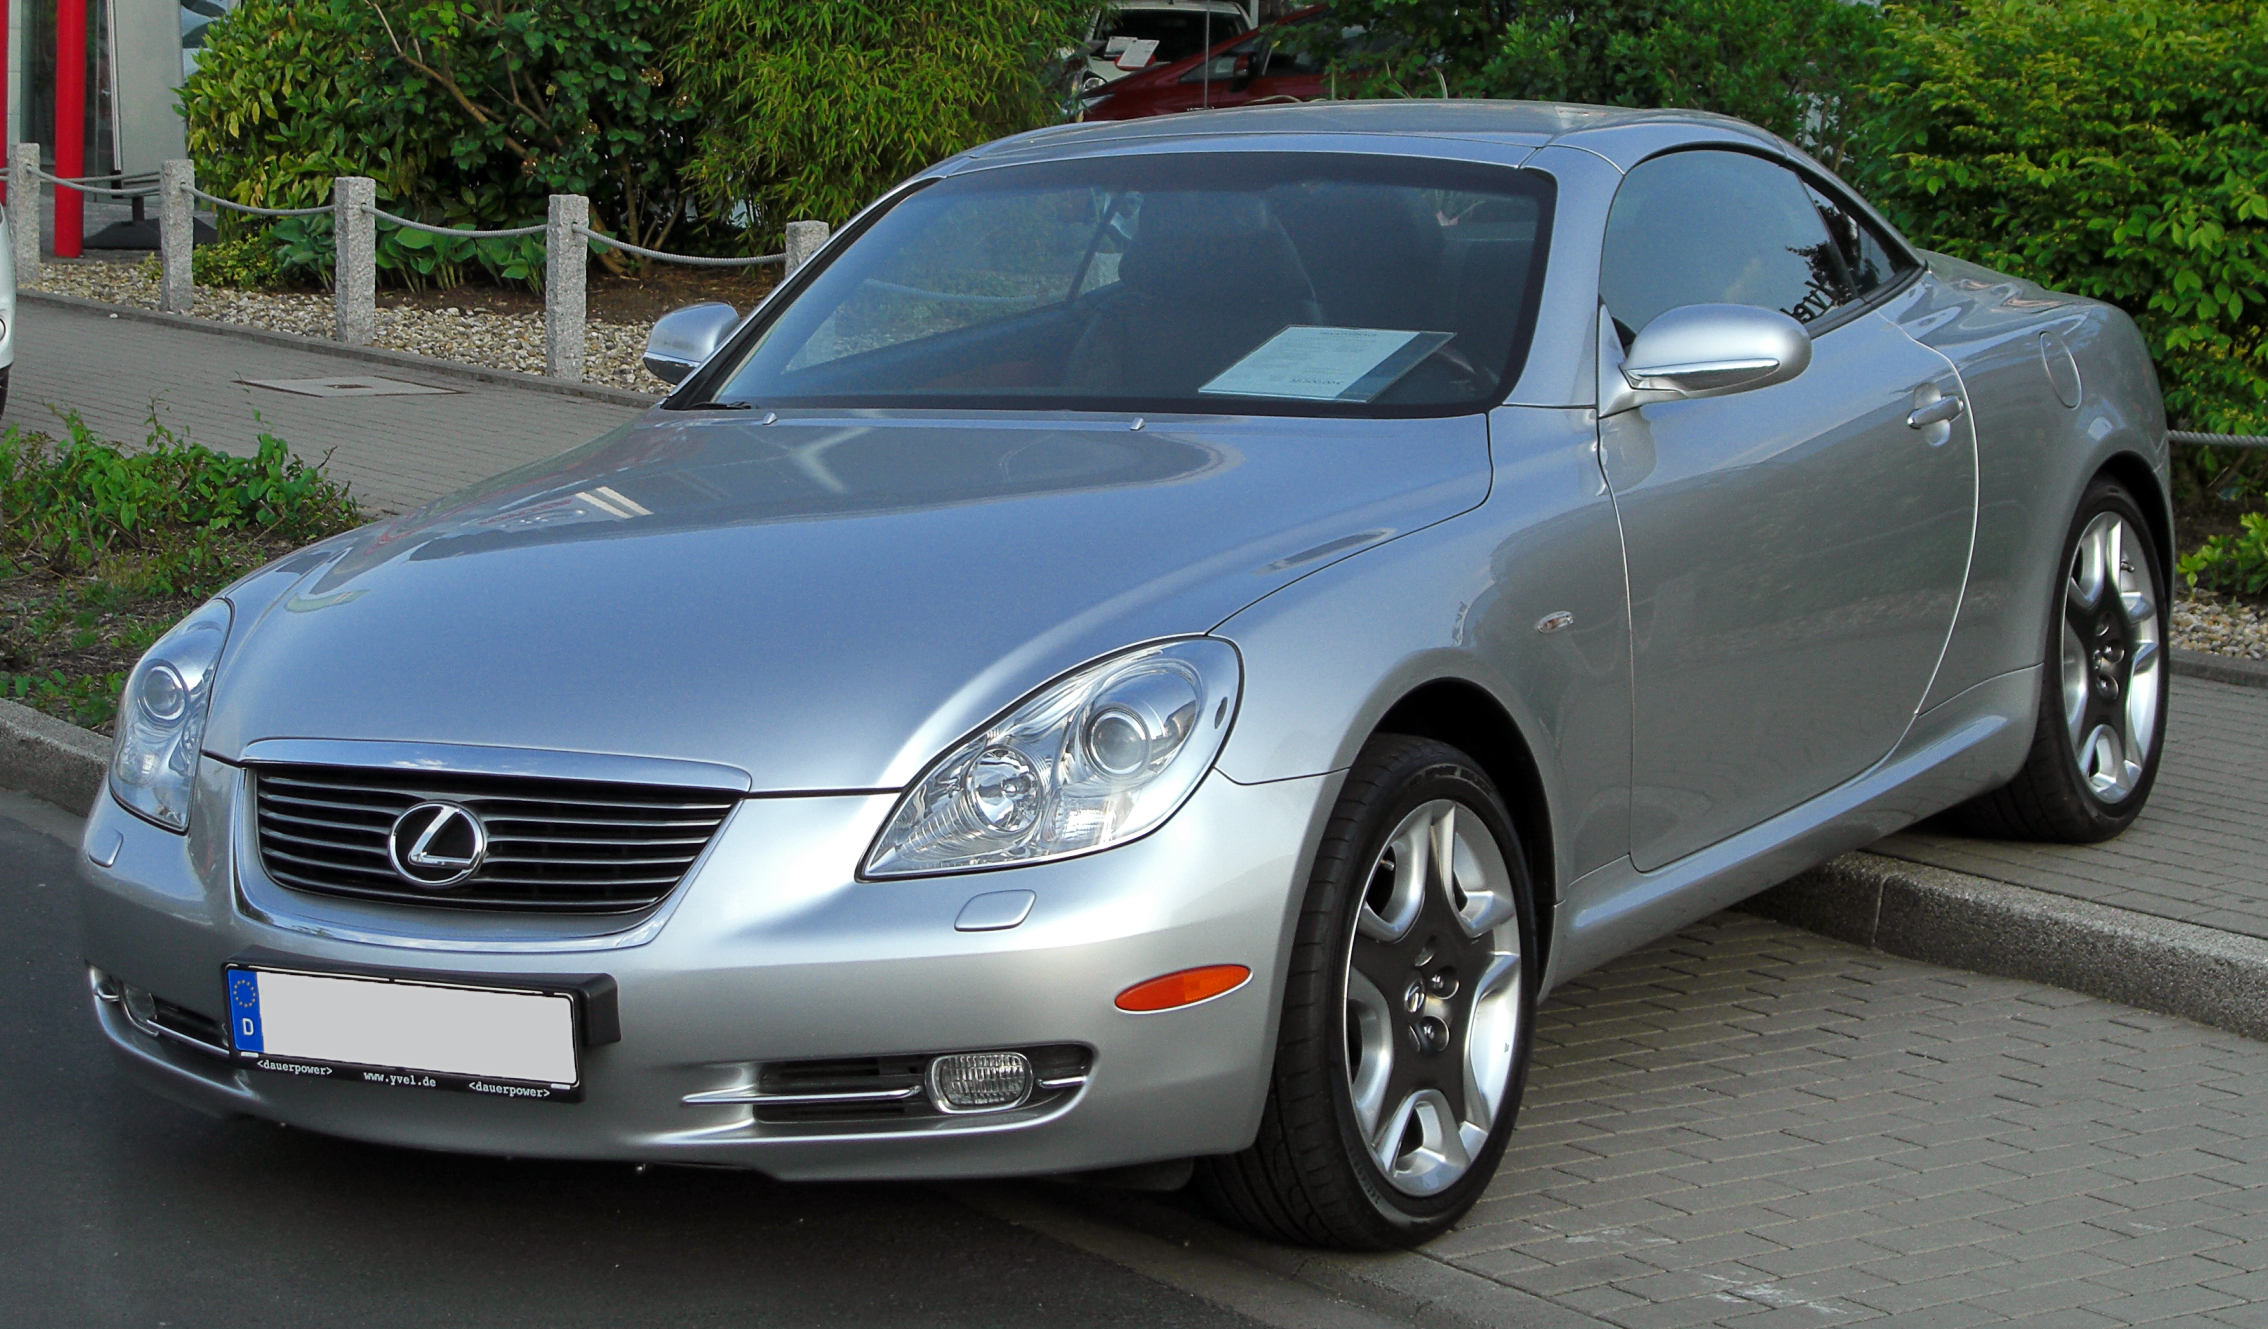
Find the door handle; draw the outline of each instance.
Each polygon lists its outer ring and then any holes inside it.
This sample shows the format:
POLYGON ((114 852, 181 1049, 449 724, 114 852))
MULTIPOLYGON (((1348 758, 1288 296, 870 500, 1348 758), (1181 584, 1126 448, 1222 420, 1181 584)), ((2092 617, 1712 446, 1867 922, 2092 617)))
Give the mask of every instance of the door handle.
POLYGON ((1948 422, 1959 417, 1965 409, 1961 397, 1956 396, 1946 396, 1910 411, 1906 421, 1909 428, 1920 430, 1934 424, 1948 422))

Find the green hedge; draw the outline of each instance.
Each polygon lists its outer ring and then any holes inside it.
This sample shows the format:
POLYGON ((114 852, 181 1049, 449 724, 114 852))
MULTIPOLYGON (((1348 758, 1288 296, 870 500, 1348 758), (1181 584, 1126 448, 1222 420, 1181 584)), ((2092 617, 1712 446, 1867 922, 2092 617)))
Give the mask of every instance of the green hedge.
POLYGON ((2216 432, 2268 433, 2268 310, 2268 138, 2261 127, 2268 104, 2268 6, 2170 0, 1977 0, 1952 18, 1930 6, 1895 6, 1864 93, 1869 117, 1855 160, 1870 197, 1920 243, 2061 289, 2114 302, 2136 318, 2157 361, 2175 426, 2216 432))

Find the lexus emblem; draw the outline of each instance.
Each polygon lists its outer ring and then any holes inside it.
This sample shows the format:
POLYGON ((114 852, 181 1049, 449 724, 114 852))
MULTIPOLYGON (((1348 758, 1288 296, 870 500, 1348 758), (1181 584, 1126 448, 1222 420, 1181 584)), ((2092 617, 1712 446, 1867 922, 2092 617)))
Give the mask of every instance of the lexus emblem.
POLYGON ((420 888, 436 890, 452 887, 470 877, 480 866, 489 845, 486 827, 474 812, 459 804, 435 801, 415 805, 396 818, 387 837, 388 856, 396 874, 420 888))

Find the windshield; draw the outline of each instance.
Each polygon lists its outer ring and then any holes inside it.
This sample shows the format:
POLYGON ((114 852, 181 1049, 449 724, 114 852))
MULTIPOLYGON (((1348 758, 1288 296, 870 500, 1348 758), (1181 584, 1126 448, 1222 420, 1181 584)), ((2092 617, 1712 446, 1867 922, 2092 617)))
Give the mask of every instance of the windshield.
POLYGON ((1551 189, 1547 176, 1508 168, 1425 159, 1281 151, 1131 155, 975 171, 913 191, 876 219, 822 270, 807 274, 680 393, 682 402, 720 401, 755 406, 943 407, 1374 415, 1455 413, 1500 402, 1517 375, 1532 329, 1546 251, 1551 189))

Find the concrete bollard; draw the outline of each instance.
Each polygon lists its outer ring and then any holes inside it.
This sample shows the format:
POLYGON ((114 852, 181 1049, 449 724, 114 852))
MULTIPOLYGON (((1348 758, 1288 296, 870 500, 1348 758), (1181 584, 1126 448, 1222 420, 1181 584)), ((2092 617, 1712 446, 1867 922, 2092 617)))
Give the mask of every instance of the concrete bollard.
POLYGON ((549 195, 545 237, 547 256, 545 287, 545 372, 548 377, 580 383, 584 378, 588 253, 587 241, 575 228, 588 228, 589 200, 585 195, 549 195))
POLYGON ((830 234, 829 224, 822 221, 791 221, 785 225, 785 270, 783 276, 791 276, 825 244, 830 234))
POLYGON ((194 240, 194 163, 188 160, 172 159, 161 162, 159 189, 160 215, 159 219, 161 274, 159 309, 165 312, 191 314, 194 308, 194 286, 192 260, 194 240))
POLYGON ((41 145, 33 142, 18 142, 11 157, 6 209, 13 250, 12 255, 15 281, 18 289, 36 287, 41 283, 40 184, 37 175, 41 165, 41 145))
POLYGON ((375 180, 367 177, 340 177, 334 179, 334 295, 336 340, 349 345, 367 345, 375 338, 375 245, 376 221, 369 210, 375 206, 375 180))

